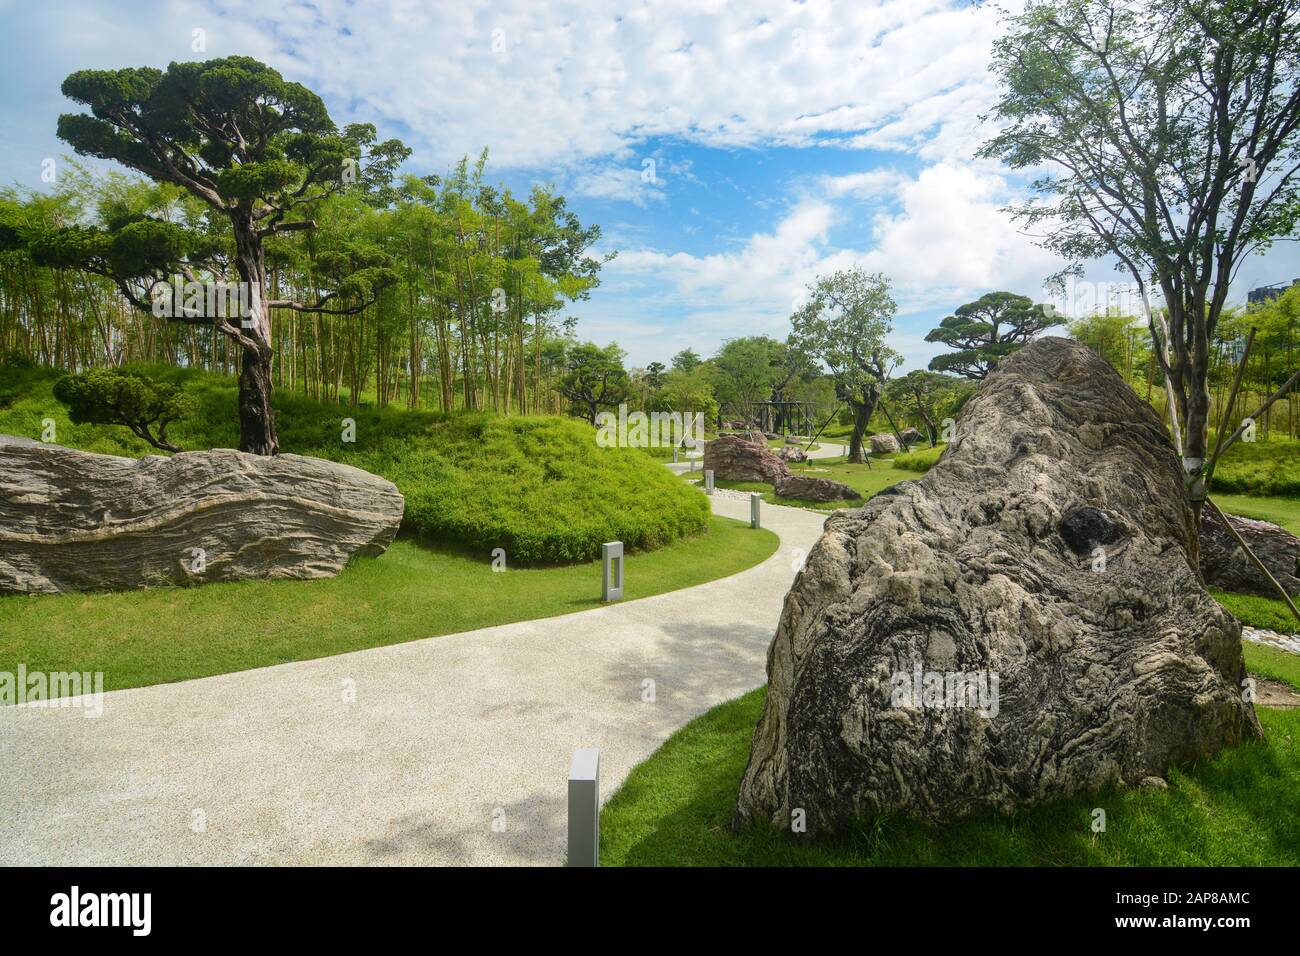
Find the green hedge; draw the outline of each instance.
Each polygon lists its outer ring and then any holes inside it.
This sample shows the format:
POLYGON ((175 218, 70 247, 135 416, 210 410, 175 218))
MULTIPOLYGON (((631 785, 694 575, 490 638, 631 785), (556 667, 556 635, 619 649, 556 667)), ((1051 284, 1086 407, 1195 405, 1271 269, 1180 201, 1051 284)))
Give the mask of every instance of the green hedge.
MULTIPOLYGON (((501 417, 482 413, 447 416, 433 412, 321 403, 281 390, 274 395, 282 451, 320 457, 352 464, 391 479, 407 498, 403 529, 439 541, 452 542, 487 553, 503 547, 510 563, 567 563, 598 558, 601 543, 620 539, 629 550, 656 548, 706 531, 711 511, 706 499, 641 450, 598 448, 593 427, 574 419, 549 416, 501 417), (342 420, 355 420, 355 443, 342 442, 342 420)), ((58 372, 0 367, 0 432, 39 438, 44 417, 55 419, 58 444, 109 454, 138 456, 157 452, 121 427, 73 424, 51 393, 58 372)), ((165 366, 131 366, 138 374, 183 385, 197 405, 193 415, 171 426, 168 437, 183 448, 236 447, 238 440, 234 381, 220 376, 165 366)))
POLYGON ((893 462, 895 467, 910 471, 922 473, 928 471, 938 459, 946 445, 942 444, 934 448, 925 448, 906 454, 894 455, 893 462))

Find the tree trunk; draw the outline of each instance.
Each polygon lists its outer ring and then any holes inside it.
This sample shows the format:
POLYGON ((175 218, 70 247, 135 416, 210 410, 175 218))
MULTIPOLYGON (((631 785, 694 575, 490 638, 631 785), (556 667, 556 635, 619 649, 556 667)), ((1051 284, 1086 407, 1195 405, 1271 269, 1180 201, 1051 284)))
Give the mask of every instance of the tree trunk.
POLYGON ((239 450, 260 455, 276 455, 279 449, 274 416, 270 402, 272 386, 273 358, 270 311, 267 305, 266 277, 262 242, 250 218, 231 217, 236 246, 236 263, 241 281, 246 283, 248 316, 233 318, 232 322, 240 328, 242 365, 239 379, 238 406, 240 425, 240 441, 239 450))
POLYGON ((864 460, 863 438, 873 410, 872 406, 851 399, 849 403, 854 415, 854 422, 850 442, 848 462, 861 464, 864 460))
POLYGON ((270 347, 262 346, 258 350, 242 349, 242 367, 239 379, 238 406, 240 425, 240 451, 263 455, 277 455, 279 448, 274 415, 270 403, 272 384, 272 353, 270 347))

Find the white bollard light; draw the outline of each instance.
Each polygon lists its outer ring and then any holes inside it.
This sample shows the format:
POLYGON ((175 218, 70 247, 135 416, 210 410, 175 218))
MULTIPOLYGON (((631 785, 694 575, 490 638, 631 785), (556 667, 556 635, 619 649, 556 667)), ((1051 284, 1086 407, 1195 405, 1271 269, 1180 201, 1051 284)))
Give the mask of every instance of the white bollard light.
POLYGON ((621 599, 623 595, 624 555, 624 548, 622 542, 610 542, 602 545, 603 581, 602 600, 606 602, 621 599))
POLYGON ((568 827, 567 866, 572 867, 599 867, 599 750, 595 748, 578 748, 573 752, 568 782, 568 827))
POLYGON ((704 471, 704 489, 706 494, 712 495, 714 491, 714 471, 710 469, 704 471))
POLYGON ((761 527, 760 518, 761 494, 757 492, 752 492, 750 498, 750 520, 751 528, 758 529, 761 527))
POLYGON ((678 448, 674 445, 673 452, 673 462, 674 464, 678 463, 678 448))

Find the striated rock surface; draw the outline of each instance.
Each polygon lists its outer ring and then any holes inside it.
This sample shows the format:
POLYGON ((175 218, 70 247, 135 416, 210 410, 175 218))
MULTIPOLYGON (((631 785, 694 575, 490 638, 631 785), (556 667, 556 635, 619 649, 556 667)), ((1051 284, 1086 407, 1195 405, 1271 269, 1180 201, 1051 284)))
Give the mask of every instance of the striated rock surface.
POLYGON ((0 435, 0 594, 136 588, 262 578, 315 578, 336 575, 353 555, 382 554, 397 532, 405 501, 391 482, 363 470, 315 458, 290 455, 263 457, 225 449, 135 459, 89 453, 0 435))
POLYGON ((859 500, 863 496, 849 485, 830 479, 801 474, 797 475, 793 474, 777 481, 774 492, 780 497, 795 498, 824 502, 840 500, 859 500))
MULTIPOLYGON (((1204 507, 1201 518, 1200 563, 1206 583, 1233 592, 1277 597, 1276 592, 1247 556, 1212 509, 1204 507)), ((1277 581, 1293 596, 1300 595, 1300 539, 1275 524, 1227 514, 1229 521, 1277 581)))
POLYGON ((788 463, 792 462, 801 463, 808 460, 808 456, 801 446, 795 445, 785 445, 776 452, 780 459, 788 463))
POLYGON ((928 445, 928 440, 922 432, 915 428, 910 427, 902 430, 901 435, 902 439, 910 445, 915 445, 924 443, 928 445))
POLYGON ((737 826, 761 820, 785 829, 801 809, 810 835, 840 829, 855 816, 892 811, 938 821, 986 811, 1007 812, 1054 798, 1164 776, 1168 767, 1262 735, 1252 705, 1244 699, 1240 625, 1203 590, 1189 559, 1191 524, 1178 461, 1155 413, 1094 352, 1067 339, 1045 337, 1002 361, 965 408, 946 454, 926 475, 876 495, 861 508, 834 513, 791 589, 768 658, 769 689, 734 813, 737 826))
POLYGON ((789 475, 789 467, 763 442, 756 442, 739 435, 723 435, 706 443, 704 451, 703 469, 713 470, 716 478, 728 480, 764 482, 775 484, 778 479, 789 475))

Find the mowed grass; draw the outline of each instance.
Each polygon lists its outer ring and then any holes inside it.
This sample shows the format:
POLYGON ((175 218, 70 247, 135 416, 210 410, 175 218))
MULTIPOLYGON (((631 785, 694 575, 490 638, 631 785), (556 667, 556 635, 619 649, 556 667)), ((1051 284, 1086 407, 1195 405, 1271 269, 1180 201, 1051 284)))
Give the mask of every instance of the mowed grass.
MULTIPOLYGON (((1256 708, 1268 740, 1223 751, 1208 759, 1169 770, 1167 791, 1124 790, 1059 801, 1010 816, 974 818, 937 827, 895 815, 864 819, 841 835, 813 841, 798 841, 788 833, 760 825, 737 834, 729 828, 739 783, 747 762, 752 735, 762 710, 764 688, 713 709, 674 734, 653 756, 636 768, 601 812, 601 863, 608 866, 896 866, 901 865, 1300 866, 1300 711, 1256 708), (1092 832, 1093 810, 1106 810, 1106 832, 1092 832)), ((1300 668, 1281 651, 1246 645, 1246 658, 1252 671, 1300 685, 1300 668)))
MULTIPOLYGON (((845 457, 817 459, 789 466, 792 473, 809 475, 843 482, 859 492, 864 500, 884 489, 904 480, 919 478, 917 473, 899 468, 887 460, 872 458, 870 468, 865 464, 850 464, 845 457)), ((717 487, 743 491, 760 492, 765 502, 822 511, 861 506, 862 500, 844 499, 827 502, 820 502, 797 498, 778 497, 772 486, 764 483, 730 481, 718 479, 714 481, 717 487)), ((702 473, 684 474, 688 480, 702 481, 702 473)))
MULTIPOLYGON (((20 662, 32 671, 103 671, 106 690, 176 681, 319 657, 490 626, 581 611, 600 605, 602 568, 599 562, 556 567, 491 570, 490 555, 427 547, 400 537, 382 557, 356 559, 335 579, 221 583, 195 588, 167 588, 115 593, 0 597, 0 672, 14 672, 20 662)), ((714 516, 707 534, 626 558, 625 600, 647 597, 727 576, 759 563, 775 551, 780 540, 768 530, 751 530, 746 523, 714 516)))

